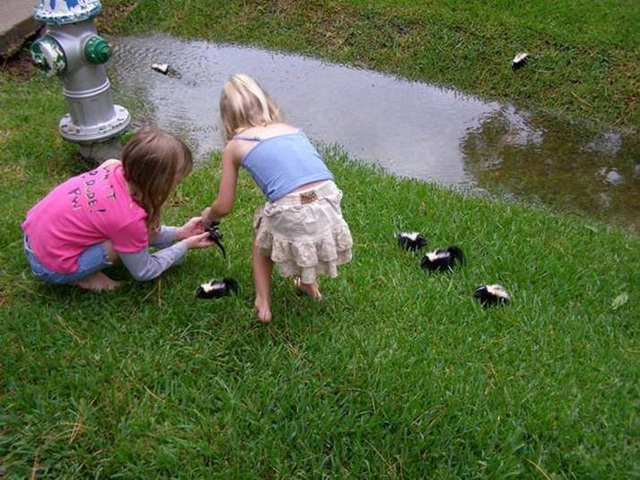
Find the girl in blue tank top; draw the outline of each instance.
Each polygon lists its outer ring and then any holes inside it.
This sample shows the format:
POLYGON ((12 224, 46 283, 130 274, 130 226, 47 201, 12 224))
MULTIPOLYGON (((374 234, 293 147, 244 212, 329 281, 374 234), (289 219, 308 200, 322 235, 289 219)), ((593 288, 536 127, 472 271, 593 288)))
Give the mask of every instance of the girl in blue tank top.
POLYGON ((341 211, 342 192, 335 185, 332 174, 315 148, 300 130, 283 122, 278 107, 256 81, 244 74, 232 75, 225 85, 220 101, 220 107, 225 145, 222 156, 222 174, 219 192, 213 204, 202 212, 205 225, 220 219, 231 211, 235 197, 238 171, 241 166, 247 170, 267 198, 267 203, 256 211, 254 218, 253 267, 256 295, 254 306, 260 321, 268 322, 272 319, 271 308, 270 283, 272 267, 276 263, 281 275, 294 278, 294 283, 305 293, 319 301, 322 297, 316 279, 318 275, 325 274, 335 278, 338 274, 336 266, 349 262, 352 256, 352 237, 341 211))

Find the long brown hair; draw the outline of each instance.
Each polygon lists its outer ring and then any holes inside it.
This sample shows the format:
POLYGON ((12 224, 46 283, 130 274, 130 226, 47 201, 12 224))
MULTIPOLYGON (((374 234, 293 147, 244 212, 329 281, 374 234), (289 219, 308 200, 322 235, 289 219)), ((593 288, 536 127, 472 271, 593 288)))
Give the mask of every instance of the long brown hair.
POLYGON ((282 121, 279 109, 264 89, 252 78, 245 74, 235 74, 229 78, 224 87, 220 102, 220 113, 222 118, 224 129, 223 135, 225 143, 229 142, 236 134, 245 129, 257 126, 265 126, 282 121))
POLYGON ((148 214, 146 221, 147 226, 150 231, 157 229, 160 224, 161 208, 173 190, 192 171, 193 163, 191 151, 180 139, 159 129, 147 127, 134 134, 125 147, 122 156, 122 164, 124 171, 124 175, 131 189, 133 198, 148 214))

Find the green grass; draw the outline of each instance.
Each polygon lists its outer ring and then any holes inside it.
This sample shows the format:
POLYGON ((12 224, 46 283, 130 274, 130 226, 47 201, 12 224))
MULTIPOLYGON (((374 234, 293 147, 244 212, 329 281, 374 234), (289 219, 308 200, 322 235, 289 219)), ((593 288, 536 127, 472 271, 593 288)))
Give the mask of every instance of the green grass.
POLYGON ((107 32, 128 34, 159 30, 180 36, 256 45, 317 56, 331 60, 393 73, 412 79, 424 80, 488 98, 511 101, 534 110, 586 122, 595 126, 612 125, 635 131, 640 121, 637 105, 640 71, 640 8, 637 2, 619 0, 589 1, 481 1, 349 0, 278 1, 146 0, 135 1, 115 0, 105 3, 105 12, 100 19, 100 28, 107 32), (531 60, 527 67, 515 73, 509 69, 510 60, 520 51, 530 52, 531 60))
MULTIPOLYGON (((0 74, 0 222, 0 457, 11 478, 127 477, 316 478, 632 478, 640 476, 639 447, 638 299, 640 244, 638 236, 594 222, 557 215, 516 204, 462 196, 435 185, 393 178, 350 162, 335 148, 326 153, 344 195, 343 208, 355 239, 354 261, 341 269, 341 277, 321 283, 326 300, 320 303, 298 296, 289 282, 274 276, 274 321, 266 327, 253 321, 250 255, 251 213, 263 198, 243 173, 236 210, 222 223, 229 259, 225 262, 216 249, 190 252, 184 265, 149 283, 128 282, 116 292, 95 294, 42 284, 32 277, 21 249, 20 224, 28 208, 57 183, 83 168, 72 147, 57 137, 57 122, 65 107, 57 82, 35 79, 19 83, 0 74), (468 264, 450 274, 428 275, 419 269, 419 255, 399 250, 392 235, 401 228, 423 230, 433 247, 457 244, 467 253, 468 264), (219 301, 197 301, 193 295, 198 283, 223 274, 236 278, 243 288, 240 296, 219 301), (514 297, 510 307, 484 310, 471 296, 475 286, 488 282, 502 282, 514 297)), ((214 196, 219 170, 219 154, 187 179, 164 213, 167 223, 179 222, 200 210, 214 196)), ((128 279, 122 267, 111 274, 128 279)))

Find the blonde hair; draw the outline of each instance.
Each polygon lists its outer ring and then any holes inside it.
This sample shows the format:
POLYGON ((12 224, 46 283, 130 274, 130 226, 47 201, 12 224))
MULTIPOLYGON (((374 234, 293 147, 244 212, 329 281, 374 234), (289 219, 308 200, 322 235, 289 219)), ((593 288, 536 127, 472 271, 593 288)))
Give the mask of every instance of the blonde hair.
POLYGON ((220 112, 224 128, 223 137, 226 144, 236 135, 247 128, 258 126, 264 126, 280 122, 282 118, 279 109, 266 92, 253 78, 245 74, 235 74, 229 78, 224 87, 220 102, 220 112))
POLYGON ((151 232, 160 226, 161 207, 174 189, 192 170, 193 162, 191 151, 180 139, 159 129, 147 127, 135 133, 124 148, 122 156, 122 164, 125 177, 131 188, 133 198, 147 213, 146 225, 151 232))

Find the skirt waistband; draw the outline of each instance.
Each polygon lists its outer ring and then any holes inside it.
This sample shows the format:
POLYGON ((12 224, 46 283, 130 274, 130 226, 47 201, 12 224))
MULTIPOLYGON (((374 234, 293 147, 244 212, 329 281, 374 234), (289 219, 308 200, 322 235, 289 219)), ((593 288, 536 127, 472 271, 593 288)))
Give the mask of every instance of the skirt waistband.
POLYGON ((338 190, 338 188, 332 180, 328 180, 320 184, 306 189, 293 192, 286 195, 280 199, 270 203, 271 205, 282 206, 290 206, 310 204, 329 195, 335 194, 338 190))

